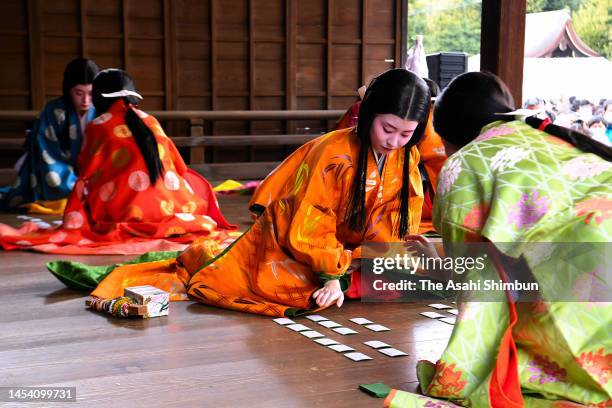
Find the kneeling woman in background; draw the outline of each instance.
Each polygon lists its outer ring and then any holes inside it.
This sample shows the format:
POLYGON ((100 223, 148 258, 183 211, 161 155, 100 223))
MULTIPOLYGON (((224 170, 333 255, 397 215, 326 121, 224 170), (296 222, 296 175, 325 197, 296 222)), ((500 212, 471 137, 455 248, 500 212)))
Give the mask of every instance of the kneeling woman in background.
POLYGON ((91 60, 79 58, 70 62, 65 68, 62 86, 62 95, 48 102, 45 106, 27 137, 25 143, 26 152, 15 166, 18 174, 13 186, 0 187, 0 210, 15 210, 46 214, 62 214, 66 205, 66 200, 73 188, 77 178, 74 168, 81 148, 86 125, 96 116, 92 103, 92 82, 99 70, 98 66, 91 60))
POLYGON ((223 241, 227 238, 225 231, 233 228, 222 216, 211 188, 205 179, 188 170, 174 144, 166 135, 156 119, 135 107, 142 97, 136 93, 133 81, 126 72, 116 69, 108 69, 99 73, 93 84, 93 102, 99 115, 87 128, 85 141, 78 161, 79 177, 71 194, 64 214, 62 227, 55 230, 38 230, 30 222, 17 231, 5 226, 0 226, 0 242, 5 249, 29 249, 59 253, 126 253, 137 254, 154 250, 182 249, 196 238, 203 236, 223 241))

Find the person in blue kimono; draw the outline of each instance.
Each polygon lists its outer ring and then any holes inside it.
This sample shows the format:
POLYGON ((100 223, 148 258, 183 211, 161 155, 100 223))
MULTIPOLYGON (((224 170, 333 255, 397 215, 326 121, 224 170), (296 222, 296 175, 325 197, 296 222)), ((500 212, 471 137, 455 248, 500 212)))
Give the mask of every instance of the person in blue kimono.
POLYGON ((79 58, 71 61, 65 68, 61 96, 48 102, 45 106, 27 137, 25 145, 26 153, 20 158, 15 167, 18 172, 16 180, 12 186, 0 187, 0 210, 16 210, 52 214, 61 214, 66 204, 66 199, 76 182, 75 163, 81 148, 85 126, 96 116, 92 102, 91 91, 93 80, 100 68, 91 60, 79 58))

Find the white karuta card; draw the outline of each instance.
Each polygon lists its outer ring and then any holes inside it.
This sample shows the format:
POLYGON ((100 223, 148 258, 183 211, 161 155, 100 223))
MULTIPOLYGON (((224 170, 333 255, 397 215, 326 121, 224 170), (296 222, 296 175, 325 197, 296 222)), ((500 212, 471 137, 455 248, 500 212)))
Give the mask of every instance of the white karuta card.
POLYGON ((365 326, 367 329, 377 332, 384 331, 389 331, 390 329, 385 326, 378 324, 374 324, 365 326))
POLYGON ((423 312, 419 314, 422 315, 431 319, 443 318, 446 317, 446 316, 436 312, 423 312))
POLYGON ((372 358, 362 353, 358 352, 350 352, 352 353, 348 353, 344 354, 344 356, 354 361, 360 361, 367 360, 371 360, 372 358))
POLYGON ((452 309, 452 307, 444 304, 430 304, 427 306, 437 309, 452 309))
POLYGON ((335 344, 333 345, 329 345, 328 348, 338 352, 352 351, 356 350, 354 348, 347 346, 343 344, 335 344))
POLYGON ((312 330, 308 330, 306 331, 302 331, 299 333, 309 338, 315 338, 324 337, 324 335, 316 331, 312 330))
POLYGON ((336 341, 328 338, 323 338, 315 339, 314 341, 319 344, 326 346, 332 345, 335 344, 340 344, 336 341))
POLYGON ((447 312, 454 315, 458 315, 459 312, 458 309, 449 309, 451 310, 447 310, 447 312))
POLYGON ((354 323, 361 325, 370 324, 374 323, 373 322, 365 318, 361 317, 356 317, 358 318, 354 318, 348 319, 354 323))
POLYGON ((296 323, 292 320, 288 318, 275 318, 277 319, 273 319, 273 321, 280 325, 283 325, 294 324, 296 323))
POLYGON ((452 317, 444 317, 446 318, 442 318, 438 320, 441 321, 450 325, 454 325, 456 322, 456 318, 452 317))
POLYGON ((320 315, 316 314, 314 315, 307 315, 306 318, 312 321, 317 322, 321 321, 328 320, 328 319, 320 315))
POLYGON ((407 354, 397 349, 393 348, 385 348, 381 349, 378 349, 379 352, 388 356, 393 357, 403 356, 407 356, 407 354))
POLYGON ((284 326, 294 331, 298 332, 307 330, 311 330, 308 327, 301 324, 290 324, 292 325, 284 326))
POLYGON ((369 341, 362 343, 364 344, 375 349, 391 347, 391 346, 381 341, 375 340, 371 341, 369 341))
POLYGON ((332 330, 338 333, 344 335, 357 334, 358 332, 349 328, 343 327, 337 327, 339 328, 335 328, 332 330))
POLYGON ((328 320, 324 321, 321 321, 317 323, 327 328, 330 328, 341 327, 341 324, 335 322, 333 321, 328 320))

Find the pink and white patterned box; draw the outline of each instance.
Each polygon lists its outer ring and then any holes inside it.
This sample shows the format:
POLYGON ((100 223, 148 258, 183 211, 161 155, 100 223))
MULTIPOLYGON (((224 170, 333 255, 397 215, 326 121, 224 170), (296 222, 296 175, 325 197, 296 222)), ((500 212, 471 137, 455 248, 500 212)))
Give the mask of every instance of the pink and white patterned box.
POLYGON ((145 305, 147 306, 147 313, 144 318, 163 316, 169 314, 169 293, 150 285, 145 285, 143 286, 129 287, 124 289, 124 296, 131 298, 136 304, 145 305))

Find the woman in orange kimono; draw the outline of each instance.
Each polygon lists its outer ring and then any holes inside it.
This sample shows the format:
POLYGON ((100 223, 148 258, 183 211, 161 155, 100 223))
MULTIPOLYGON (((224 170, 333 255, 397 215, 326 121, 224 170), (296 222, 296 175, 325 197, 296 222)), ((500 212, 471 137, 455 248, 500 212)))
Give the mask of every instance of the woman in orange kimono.
POLYGON ((57 253, 107 253, 138 254, 154 250, 181 250, 197 238, 203 236, 223 240, 227 238, 224 230, 232 227, 221 214, 210 186, 205 180, 190 173, 173 143, 164 133, 157 120, 134 106, 142 98, 135 91, 133 82, 126 72, 115 69, 108 69, 98 74, 94 80, 92 98, 99 116, 88 125, 84 144, 78 159, 79 177, 69 198, 63 217, 63 225, 55 229, 40 230, 34 223, 26 223, 19 231, 0 224, 0 243, 5 250, 26 249, 57 253))
POLYGON ((341 307, 349 281, 351 264, 360 258, 361 245, 368 242, 387 242, 400 240, 407 234, 418 230, 423 199, 421 181, 418 169, 419 155, 415 146, 423 135, 429 112, 429 91, 424 81, 406 70, 398 69, 384 72, 372 82, 364 98, 357 128, 344 129, 326 134, 302 146, 273 171, 259 187, 251 202, 252 208, 260 214, 252 227, 217 257, 210 259, 210 244, 196 242, 175 261, 119 267, 105 279, 91 295, 108 298, 121 295, 126 282, 139 285, 154 282, 163 289, 170 290, 174 299, 189 297, 210 305, 247 312, 275 316, 292 315, 335 304, 341 307), (183 285, 187 285, 187 294, 176 291, 183 285))

